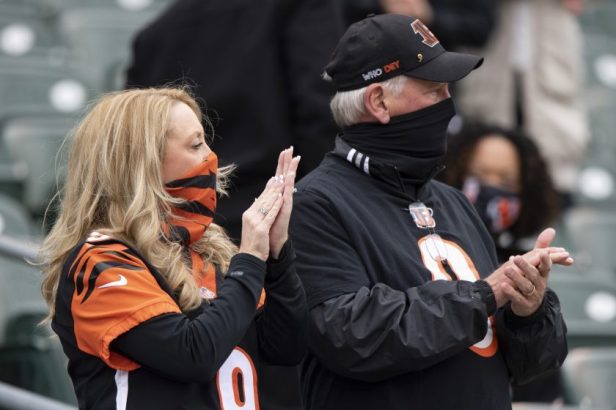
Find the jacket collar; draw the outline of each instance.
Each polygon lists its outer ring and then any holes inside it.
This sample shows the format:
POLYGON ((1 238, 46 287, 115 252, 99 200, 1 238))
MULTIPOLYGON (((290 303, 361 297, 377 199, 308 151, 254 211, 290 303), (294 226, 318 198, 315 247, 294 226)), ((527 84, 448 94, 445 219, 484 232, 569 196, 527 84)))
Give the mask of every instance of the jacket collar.
MULTIPOLYGON (((406 194, 416 198, 427 182, 421 185, 416 185, 407 183, 405 184, 398 170, 394 165, 382 163, 359 151, 351 146, 338 135, 335 140, 335 146, 332 152, 335 156, 343 158, 362 172, 373 178, 386 183, 396 188, 406 194)), ((435 175, 445 167, 436 167, 428 181, 435 175)))

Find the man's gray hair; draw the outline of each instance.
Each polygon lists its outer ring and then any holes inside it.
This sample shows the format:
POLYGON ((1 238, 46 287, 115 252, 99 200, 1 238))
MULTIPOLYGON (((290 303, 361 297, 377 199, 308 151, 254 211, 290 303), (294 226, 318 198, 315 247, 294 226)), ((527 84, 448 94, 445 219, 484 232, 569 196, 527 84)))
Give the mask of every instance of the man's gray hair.
MULTIPOLYGON (((362 115, 366 113, 363 99, 367 86, 362 88, 348 91, 341 91, 336 93, 330 102, 330 106, 334 119, 338 126, 343 127, 349 126, 358 123, 362 115)), ((408 77, 401 75, 379 83, 394 96, 398 96, 402 91, 408 77)), ((326 80, 331 81, 331 77, 324 72, 323 77, 326 80)))

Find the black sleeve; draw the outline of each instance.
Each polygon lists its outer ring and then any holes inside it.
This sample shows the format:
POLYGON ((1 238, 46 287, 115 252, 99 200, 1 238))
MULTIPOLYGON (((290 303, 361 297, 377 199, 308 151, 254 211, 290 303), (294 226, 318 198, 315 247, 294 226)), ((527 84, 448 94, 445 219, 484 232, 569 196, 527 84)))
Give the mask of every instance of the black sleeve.
POLYGON ((296 269, 306 291, 308 310, 323 302, 341 295, 355 292, 362 287, 370 287, 371 283, 365 272, 358 253, 351 244, 336 212, 331 207, 328 201, 317 194, 300 189, 294 196, 294 209, 291 217, 290 234, 296 249, 297 257, 296 269))
POLYGON ((329 0, 308 0, 295 3, 295 7, 286 24, 284 40, 284 61, 290 100, 290 111, 295 153, 302 155, 300 166, 300 177, 318 165, 324 154, 333 148, 337 128, 329 109, 329 101, 334 93, 333 86, 321 77, 325 66, 328 62, 337 42, 343 31, 342 19, 333 1, 329 0))
POLYGON ((523 384, 544 373, 559 368, 565 360, 568 350, 566 337, 567 329, 560 310, 560 304, 557 296, 553 291, 548 289, 545 295, 543 303, 535 313, 528 317, 518 317, 512 311, 509 305, 498 310, 496 317, 496 326, 498 339, 503 351, 508 368, 513 379, 516 384, 523 384))
POLYGON ((154 372, 179 382, 202 382, 211 380, 219 368, 242 338, 256 314, 256 308, 261 292, 266 269, 265 263, 257 258, 248 254, 238 254, 232 258, 228 274, 218 290, 218 296, 209 304, 204 304, 204 310, 192 320, 182 314, 167 314, 156 317, 138 325, 120 336, 112 344, 112 348, 154 372))
POLYGON ((378 284, 370 289, 364 288, 353 294, 344 295, 323 303, 310 311, 309 338, 311 350, 329 370, 346 377, 369 382, 376 382, 411 371, 416 371, 429 367, 466 349, 483 338, 487 330, 488 304, 495 308, 491 292, 485 292, 481 281, 474 283, 463 281, 434 281, 418 287, 410 288, 404 291, 395 290, 383 284, 378 284))
POLYGON ((300 362, 306 351, 306 338, 308 314, 304 290, 300 280, 295 271, 295 253, 291 241, 287 241, 283 247, 278 260, 269 260, 267 266, 267 275, 265 281, 266 301, 262 312, 257 319, 257 327, 260 351, 264 359, 271 364, 278 365, 294 365, 300 362))

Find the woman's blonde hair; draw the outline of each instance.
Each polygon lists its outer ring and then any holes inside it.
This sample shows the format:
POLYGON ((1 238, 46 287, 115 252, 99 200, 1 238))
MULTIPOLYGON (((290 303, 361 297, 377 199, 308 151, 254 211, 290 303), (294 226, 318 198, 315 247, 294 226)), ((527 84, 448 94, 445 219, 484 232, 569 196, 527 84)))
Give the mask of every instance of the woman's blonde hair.
MULTIPOLYGON (((166 136, 169 129, 169 112, 175 102, 187 103, 201 121, 203 117, 198 104, 185 88, 151 88, 113 92, 102 97, 72 132, 72 144, 69 155, 67 180, 60 194, 61 201, 58 219, 42 245, 40 257, 44 274, 42 292, 49 307, 48 319, 53 318, 55 300, 62 268, 70 251, 92 231, 97 230, 127 243, 138 251, 160 271, 173 291, 178 295, 180 308, 185 312, 200 306, 201 298, 186 257, 180 244, 169 241, 163 234, 164 217, 182 200, 171 197, 165 190, 161 174, 166 136)), ((204 260, 218 265, 226 272, 230 258, 238 251, 222 228, 212 222, 203 236, 192 248, 203 256, 204 260)), ((223 167, 218 172, 217 190, 224 195, 231 167, 223 167)))

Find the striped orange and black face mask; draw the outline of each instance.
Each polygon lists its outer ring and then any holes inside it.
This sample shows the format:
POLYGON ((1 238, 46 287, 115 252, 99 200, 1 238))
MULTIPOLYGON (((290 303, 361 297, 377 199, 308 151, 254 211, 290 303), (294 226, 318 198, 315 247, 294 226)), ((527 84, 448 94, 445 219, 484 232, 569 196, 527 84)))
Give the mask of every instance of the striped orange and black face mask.
POLYGON ((215 268, 211 263, 206 266, 201 256, 189 247, 201 238, 212 221, 215 215, 217 198, 216 187, 216 178, 218 170, 218 160, 215 153, 211 152, 204 162, 191 170, 182 178, 170 182, 165 185, 167 192, 172 196, 187 201, 182 204, 172 207, 172 212, 163 226, 165 235, 171 240, 182 244, 190 257, 193 275, 199 287, 207 289, 216 294, 215 268))
POLYGON ((172 214, 167 220, 164 228, 166 236, 171 240, 180 243, 186 247, 200 239, 214 218, 217 198, 216 189, 216 177, 218 169, 218 160, 215 153, 211 152, 203 163, 191 170, 182 178, 170 182, 165 185, 167 192, 174 197, 184 199, 186 202, 172 208, 172 214))

